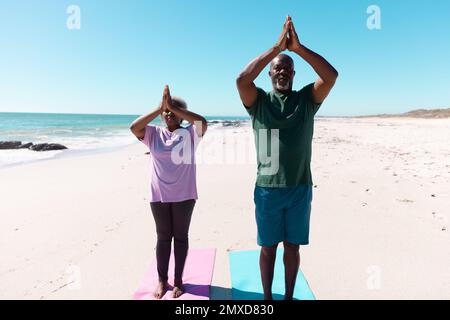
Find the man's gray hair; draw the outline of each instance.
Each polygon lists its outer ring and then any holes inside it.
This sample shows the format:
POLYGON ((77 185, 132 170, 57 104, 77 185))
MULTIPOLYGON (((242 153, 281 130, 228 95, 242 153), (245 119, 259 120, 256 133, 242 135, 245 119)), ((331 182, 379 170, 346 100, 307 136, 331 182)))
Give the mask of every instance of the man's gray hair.
POLYGON ((292 65, 294 68, 294 60, 289 55, 282 53, 278 55, 271 61, 270 66, 271 68, 275 62, 275 61, 280 60, 289 60, 292 65))

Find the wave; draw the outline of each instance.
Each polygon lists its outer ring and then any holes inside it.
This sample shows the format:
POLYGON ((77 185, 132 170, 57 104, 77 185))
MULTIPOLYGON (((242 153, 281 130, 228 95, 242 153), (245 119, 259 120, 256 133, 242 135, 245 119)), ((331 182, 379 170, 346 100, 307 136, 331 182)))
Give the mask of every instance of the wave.
POLYGON ((61 150, 41 152, 32 151, 27 149, 20 149, 18 150, 0 150, 0 168, 3 168, 15 165, 19 165, 27 163, 55 158, 59 154, 65 151, 61 150))
POLYGON ((59 129, 55 130, 52 130, 52 133, 56 134, 65 133, 71 133, 74 131, 71 129, 59 129))

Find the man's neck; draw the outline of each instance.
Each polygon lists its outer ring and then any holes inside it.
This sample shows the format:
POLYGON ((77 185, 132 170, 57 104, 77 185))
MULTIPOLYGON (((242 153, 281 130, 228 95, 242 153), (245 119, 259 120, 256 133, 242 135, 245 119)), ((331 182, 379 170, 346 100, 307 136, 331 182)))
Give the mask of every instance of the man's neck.
POLYGON ((278 90, 275 88, 273 88, 273 91, 278 94, 287 95, 291 93, 292 91, 292 89, 290 88, 287 90, 278 90))

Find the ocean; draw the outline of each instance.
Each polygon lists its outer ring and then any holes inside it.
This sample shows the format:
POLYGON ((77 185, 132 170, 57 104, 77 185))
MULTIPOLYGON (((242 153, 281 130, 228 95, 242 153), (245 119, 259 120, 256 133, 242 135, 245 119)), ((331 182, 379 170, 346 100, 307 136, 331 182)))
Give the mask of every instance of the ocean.
MULTIPOLYGON (((95 114, 66 114, 44 113, 8 113, 0 112, 0 141, 20 141, 24 143, 31 142, 35 144, 42 143, 58 143, 66 146, 69 150, 38 152, 26 149, 14 150, 0 150, 0 168, 40 160, 53 158, 57 156, 75 154, 82 152, 109 150, 139 142, 128 129, 132 121, 140 115, 117 115, 95 114)), ((209 121, 242 121, 249 120, 249 117, 241 116, 211 116, 205 118, 209 121)), ((151 124, 162 125, 159 116, 151 124)))

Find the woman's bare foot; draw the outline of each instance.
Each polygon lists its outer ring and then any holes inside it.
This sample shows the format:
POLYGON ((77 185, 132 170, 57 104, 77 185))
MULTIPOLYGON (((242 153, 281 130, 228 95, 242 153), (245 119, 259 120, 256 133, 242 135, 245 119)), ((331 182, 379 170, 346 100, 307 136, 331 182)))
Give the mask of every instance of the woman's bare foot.
POLYGON ((173 293, 173 298, 177 298, 181 296, 184 292, 184 287, 182 281, 183 280, 175 280, 174 282, 174 286, 172 291, 173 293))
POLYGON ((168 284, 167 281, 159 281, 157 286, 154 292, 154 297, 157 299, 161 299, 164 295, 166 292, 168 288, 168 284))

